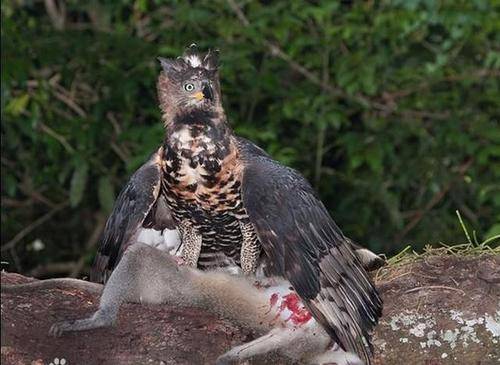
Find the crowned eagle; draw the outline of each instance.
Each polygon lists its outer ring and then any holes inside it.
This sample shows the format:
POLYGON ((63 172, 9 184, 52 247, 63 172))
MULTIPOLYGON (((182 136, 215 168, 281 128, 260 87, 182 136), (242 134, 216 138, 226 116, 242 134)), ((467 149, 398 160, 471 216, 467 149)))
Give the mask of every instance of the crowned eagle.
POLYGON ((201 53, 192 45, 177 59, 159 59, 162 69, 158 79, 157 89, 165 130, 163 142, 147 162, 136 171, 121 192, 106 225, 91 276, 93 281, 104 281, 129 245, 134 243, 143 227, 157 230, 178 229, 181 240, 181 256, 186 265, 196 266, 202 269, 229 264, 237 265, 247 275, 261 269, 268 275, 280 275, 287 279, 312 315, 344 350, 355 353, 368 364, 371 353, 370 334, 381 315, 382 304, 381 299, 355 252, 352 243, 340 230, 311 186, 300 173, 275 161, 263 150, 250 141, 236 135, 230 127, 222 105, 218 69, 218 52, 201 53))

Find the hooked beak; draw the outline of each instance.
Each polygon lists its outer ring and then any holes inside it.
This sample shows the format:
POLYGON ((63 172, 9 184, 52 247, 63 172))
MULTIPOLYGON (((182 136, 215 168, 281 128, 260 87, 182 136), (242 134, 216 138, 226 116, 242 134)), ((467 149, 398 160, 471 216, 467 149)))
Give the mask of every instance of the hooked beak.
POLYGON ((209 83, 204 83, 202 89, 202 93, 204 98, 209 100, 212 101, 213 101, 214 97, 213 91, 209 83))

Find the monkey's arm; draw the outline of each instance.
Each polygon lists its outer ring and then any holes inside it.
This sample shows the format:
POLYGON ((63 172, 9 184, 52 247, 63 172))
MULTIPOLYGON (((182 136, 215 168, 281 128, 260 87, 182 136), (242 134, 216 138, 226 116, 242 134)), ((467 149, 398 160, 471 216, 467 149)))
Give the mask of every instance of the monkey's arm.
POLYGON ((73 278, 57 278, 53 279, 50 279, 26 283, 20 284, 1 284, 1 293, 21 293, 36 290, 59 289, 63 289, 68 290, 73 289, 77 289, 95 294, 100 294, 103 289, 103 285, 73 278))
POLYGON ((54 324, 51 328, 50 333, 57 336, 65 332, 85 330, 114 325, 120 306, 125 302, 136 302, 156 304, 164 303, 175 306, 194 307, 208 309, 212 312, 237 323, 260 331, 269 330, 269 324, 275 317, 269 310, 268 298, 257 290, 248 279, 231 276, 222 272, 202 272, 186 266, 178 266, 174 258, 169 254, 142 243, 137 242, 128 247, 119 263, 113 271, 105 286, 100 299, 99 309, 89 318, 73 321, 65 321, 54 324))
POLYGON ((185 293, 190 287, 189 279, 183 271, 188 269, 178 267, 173 257, 167 253, 156 249, 148 245, 136 242, 128 247, 106 283, 100 299, 99 309, 89 318, 71 321, 64 321, 54 324, 49 331, 53 335, 58 336, 65 332, 86 330, 114 325, 120 306, 125 302, 136 302, 157 304, 162 303, 169 303, 176 304, 180 301, 186 301, 186 297, 193 297, 185 293))

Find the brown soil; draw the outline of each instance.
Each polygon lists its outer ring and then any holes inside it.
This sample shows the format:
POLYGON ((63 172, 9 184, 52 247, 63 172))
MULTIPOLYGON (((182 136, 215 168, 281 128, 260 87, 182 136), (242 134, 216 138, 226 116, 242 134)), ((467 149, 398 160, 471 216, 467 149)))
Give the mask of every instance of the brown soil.
MULTIPOLYGON (((1 364, 50 364, 56 358, 66 360, 66 365, 85 364, 213 364, 216 358, 230 347, 252 339, 252 335, 248 329, 237 328, 228 322, 194 309, 128 304, 122 307, 117 327, 64 335, 61 339, 47 336, 51 324, 62 319, 83 318, 96 309, 98 302, 97 297, 78 290, 70 291, 55 289, 33 293, 17 294, 2 294, 1 317, 1 364)), ((500 256, 485 256, 477 258, 468 258, 449 256, 436 256, 411 264, 381 269, 375 275, 377 285, 384 298, 384 315, 375 333, 376 364, 425 364, 429 365, 448 364, 500 364, 500 256)), ((18 274, 2 273, 2 283, 21 283, 31 280, 18 274)), ((267 363, 284 363, 274 357, 267 363)))

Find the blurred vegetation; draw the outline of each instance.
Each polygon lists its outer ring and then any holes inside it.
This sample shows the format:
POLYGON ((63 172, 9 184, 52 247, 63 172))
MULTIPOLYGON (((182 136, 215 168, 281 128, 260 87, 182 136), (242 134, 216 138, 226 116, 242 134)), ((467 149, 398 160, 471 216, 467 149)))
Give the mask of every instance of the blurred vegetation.
POLYGON ((464 241, 454 212, 458 209, 481 241, 500 233, 500 2, 483 0, 307 1, 161 1, 131 0, 111 1, 2 0, 1 105, 2 170, 1 183, 2 260, 10 262, 7 268, 42 275, 47 264, 51 273, 79 273, 91 260, 97 239, 114 199, 128 177, 162 141, 163 130, 156 101, 157 56, 176 57, 193 41, 203 48, 220 48, 222 61, 221 76, 226 109, 236 132, 253 140, 276 158, 300 170, 311 181, 345 234, 377 251, 393 254, 409 243, 418 249, 429 243, 464 241))

